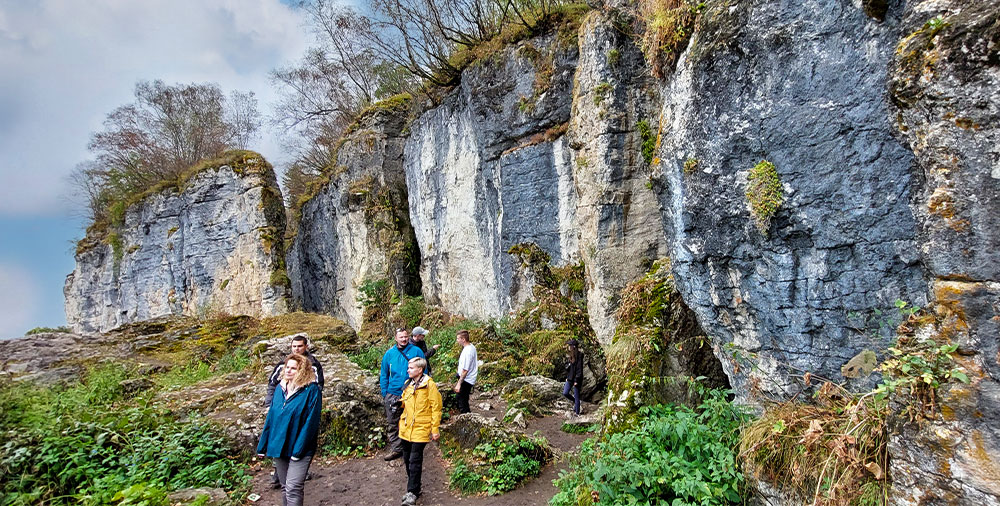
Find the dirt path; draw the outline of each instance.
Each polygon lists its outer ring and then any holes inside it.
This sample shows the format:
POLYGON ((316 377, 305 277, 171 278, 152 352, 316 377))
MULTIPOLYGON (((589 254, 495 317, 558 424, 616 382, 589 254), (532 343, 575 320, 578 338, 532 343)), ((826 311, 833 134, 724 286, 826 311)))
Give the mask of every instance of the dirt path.
MULTIPOLYGON (((329 462, 315 461, 310 468, 314 478, 306 482, 304 506, 354 506, 397 506, 405 493, 406 477, 400 459, 389 463, 383 462, 381 453, 372 457, 329 462)), ((439 447, 432 443, 426 448, 422 480, 423 494, 417 504, 423 506, 446 505, 544 505, 558 491, 551 483, 565 466, 565 459, 550 464, 543 469, 540 475, 512 491, 498 497, 480 496, 464 497, 448 489, 447 474, 439 447)), ((561 432, 560 427, 566 418, 564 414, 557 414, 529 421, 524 433, 531 434, 537 432, 544 436, 553 447, 563 452, 575 452, 587 436, 561 432)), ((254 466, 253 492, 261 495, 261 499, 252 504, 263 506, 281 505, 280 491, 270 488, 270 464, 254 466)), ((504 406, 495 399, 488 401, 495 406, 489 411, 473 410, 486 416, 502 417, 504 406)))

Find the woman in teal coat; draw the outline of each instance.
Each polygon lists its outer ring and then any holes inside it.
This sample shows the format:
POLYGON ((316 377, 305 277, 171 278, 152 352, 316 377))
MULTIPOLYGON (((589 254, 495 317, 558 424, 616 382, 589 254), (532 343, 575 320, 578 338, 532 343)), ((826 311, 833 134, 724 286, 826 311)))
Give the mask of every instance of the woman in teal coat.
POLYGON ((311 461, 316 449, 321 416, 322 394, 309 359, 299 354, 292 354, 286 359, 282 377, 267 415, 257 450, 258 456, 273 458, 277 475, 283 490, 283 506, 301 506, 304 493, 304 483, 311 461))

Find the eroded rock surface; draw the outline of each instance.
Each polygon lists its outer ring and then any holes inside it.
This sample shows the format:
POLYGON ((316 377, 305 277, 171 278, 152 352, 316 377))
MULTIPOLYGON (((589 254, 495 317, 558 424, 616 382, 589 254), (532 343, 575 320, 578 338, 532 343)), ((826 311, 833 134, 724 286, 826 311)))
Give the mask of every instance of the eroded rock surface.
POLYGON ((901 432, 891 440, 895 504, 1000 504, 1000 406, 1000 233, 1000 67, 1000 7, 995 2, 921 1, 908 3, 903 17, 903 31, 891 66, 890 87, 896 129, 900 138, 914 151, 921 185, 914 205, 921 247, 921 257, 933 281, 932 302, 956 319, 952 341, 960 346, 958 364, 968 373, 971 385, 950 384, 940 394, 941 416, 918 424, 900 420, 901 432))
POLYGON ((316 195, 301 205, 295 236, 288 254, 289 271, 293 295, 298 305, 305 311, 326 313, 344 319, 357 330, 362 326, 363 309, 357 300, 365 283, 387 282, 400 294, 419 295, 420 280, 417 274, 418 252, 407 209, 408 195, 402 163, 403 134, 408 100, 402 100, 396 107, 370 113, 360 119, 353 132, 346 135, 336 155, 329 179, 316 195))
POLYGON ((284 207, 273 169, 260 155, 247 152, 226 164, 204 169, 176 188, 167 189, 147 196, 125 209, 122 223, 84 239, 84 246, 78 247, 75 270, 67 276, 64 292, 67 321, 75 332, 104 332, 124 324, 169 315, 203 316, 219 312, 260 317, 287 311, 288 279, 285 271, 282 244, 285 222, 284 207))
MULTIPOLYGON (((839 381, 841 366, 865 347, 884 351, 889 339, 860 328, 849 316, 891 308, 897 299, 923 305, 928 297, 910 202, 917 180, 912 172, 913 155, 890 135, 886 70, 901 32, 899 5, 893 4, 881 23, 851 3, 809 1, 793 4, 759 2, 711 3, 701 12, 692 44, 663 88, 661 164, 657 169, 665 187, 658 197, 663 210, 677 288, 717 347, 733 387, 743 399, 755 391, 785 396, 798 390, 792 375, 807 371, 839 381), (755 227, 747 195, 749 170, 764 159, 774 164, 784 199, 764 232, 755 227)), ((862 378, 852 383, 859 387, 873 385, 874 378, 862 378)))
POLYGON ((643 158, 638 123, 652 124, 650 135, 656 135, 656 112, 653 106, 656 87, 644 65, 643 56, 629 35, 624 33, 607 18, 594 11, 585 18, 579 37, 580 57, 573 86, 573 111, 567 136, 575 155, 574 176, 578 198, 575 212, 580 228, 580 253, 587 270, 587 296, 590 321, 598 340, 603 344, 610 344, 617 323, 614 318, 622 288, 646 271, 652 261, 666 254, 667 243, 655 194, 651 183, 649 163, 643 158))
POLYGON ((577 256, 576 206, 571 155, 563 135, 570 113, 570 90, 577 57, 576 45, 558 40, 554 34, 517 43, 487 63, 475 64, 464 71, 461 84, 438 105, 414 121, 404 152, 410 216, 419 246, 422 293, 428 302, 471 317, 497 317, 516 309, 514 301, 525 300, 513 283, 513 263, 506 250, 516 243, 533 242, 549 253, 555 264, 564 264, 577 256))

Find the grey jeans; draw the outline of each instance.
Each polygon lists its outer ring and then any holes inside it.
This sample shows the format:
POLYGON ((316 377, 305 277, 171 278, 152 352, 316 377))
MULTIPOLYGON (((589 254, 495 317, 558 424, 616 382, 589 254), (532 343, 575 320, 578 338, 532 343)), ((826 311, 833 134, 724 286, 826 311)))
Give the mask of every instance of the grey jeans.
POLYGON ((303 504, 304 488, 304 484, 312 458, 312 456, 306 456, 297 461, 286 458, 275 458, 274 463, 278 479, 282 486, 282 502, 283 506, 300 506, 303 504))
POLYGON ((388 394, 383 399, 387 423, 386 428, 387 444, 387 448, 390 453, 402 452, 402 443, 398 436, 399 430, 399 423, 402 412, 402 408, 397 406, 400 396, 388 394))

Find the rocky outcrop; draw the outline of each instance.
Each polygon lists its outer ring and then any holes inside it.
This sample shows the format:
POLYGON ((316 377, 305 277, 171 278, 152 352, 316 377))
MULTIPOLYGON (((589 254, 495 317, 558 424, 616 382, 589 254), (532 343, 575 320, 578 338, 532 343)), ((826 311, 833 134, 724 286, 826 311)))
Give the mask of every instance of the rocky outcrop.
POLYGON ((75 269, 67 278, 64 290, 67 319, 74 332, 103 332, 127 323, 168 315, 205 315, 217 312, 258 316, 273 315, 287 310, 288 278, 285 271, 282 244, 285 222, 283 202, 272 168, 259 154, 248 152, 230 152, 223 158, 184 176, 168 189, 151 192, 124 208, 120 221, 101 228, 92 227, 78 248, 75 269))
MULTIPOLYGON (((655 97, 656 87, 650 77, 642 55, 630 35, 625 33, 611 20, 593 11, 585 19, 579 33, 580 55, 573 86, 573 110, 567 135, 575 156, 574 178, 577 196, 576 219, 579 224, 579 250, 587 272, 587 298, 590 321, 599 342, 610 345, 617 323, 614 318, 622 289, 647 270, 652 261, 666 254, 667 242, 650 176, 650 163, 643 158, 640 123, 656 126, 651 94, 655 97)), ((648 131, 646 137, 655 136, 655 131, 648 131)))
POLYGON ((366 284, 386 283, 394 288, 397 294, 420 295, 420 281, 418 274, 419 256, 407 209, 408 196, 402 162, 404 128, 409 97, 400 97, 362 116, 350 134, 346 135, 338 149, 328 177, 313 196, 300 205, 295 231, 288 255, 288 263, 293 296, 298 306, 305 311, 326 313, 344 319, 356 329, 361 329, 363 310, 358 298, 366 284))
POLYGON ((490 63, 474 64, 463 72, 461 84, 444 98, 441 104, 421 115, 411 126, 403 154, 409 198, 409 210, 420 252, 420 273, 425 301, 471 317, 497 317, 515 309, 514 301, 525 299, 513 281, 512 260, 506 252, 512 245, 531 241, 546 251, 557 265, 577 258, 576 207, 571 153, 563 135, 570 113, 570 89, 577 56, 576 45, 551 35, 518 43, 489 58, 490 63))
MULTIPOLYGON (((889 338, 863 328, 851 315, 871 316, 901 300, 923 305, 927 299, 927 287, 920 259, 911 199, 917 180, 912 172, 913 154, 891 136, 885 78, 893 48, 901 35, 900 6, 894 3, 879 22, 851 3, 810 1, 792 4, 758 2, 708 3, 700 14, 688 49, 664 84, 658 176, 663 189, 659 193, 677 288, 715 344, 732 385, 743 399, 754 391, 783 397, 798 390, 793 375, 808 372, 841 381, 841 366, 867 347, 884 353, 889 338), (777 195, 755 190, 748 177, 759 163, 760 178, 770 180, 779 189, 777 195), (767 206, 779 205, 772 217, 767 206)), ((873 378, 859 378, 855 385, 871 385, 873 378)))
POLYGON ((890 443, 895 504, 1000 504, 1000 476, 996 463, 1000 458, 1000 340, 1000 165, 1000 7, 994 2, 922 1, 908 3, 903 18, 903 29, 890 70, 890 89, 895 130, 916 156, 918 188, 914 206, 921 246, 920 256, 932 280, 932 300, 938 310, 954 317, 951 341, 959 346, 959 364, 972 381, 969 385, 951 384, 938 393, 942 417, 911 424, 900 414, 902 428, 890 443))

